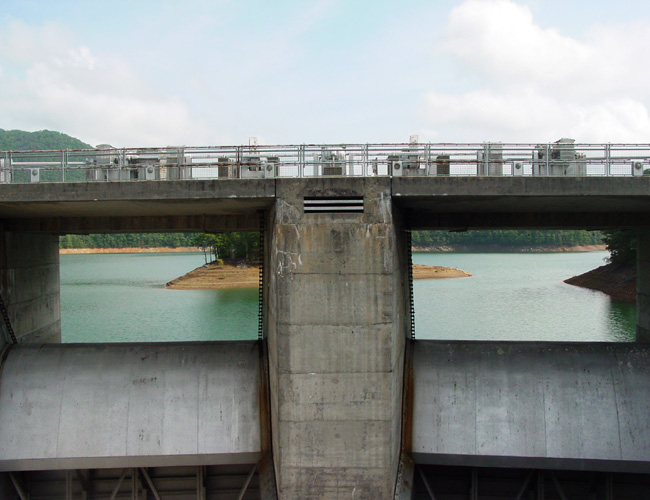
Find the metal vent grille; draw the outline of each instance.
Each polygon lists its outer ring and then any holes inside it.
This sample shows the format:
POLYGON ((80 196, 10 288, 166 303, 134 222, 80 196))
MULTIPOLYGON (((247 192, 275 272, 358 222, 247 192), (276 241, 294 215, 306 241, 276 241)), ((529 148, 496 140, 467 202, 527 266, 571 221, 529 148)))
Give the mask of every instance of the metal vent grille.
POLYGON ((304 213, 363 213, 364 210, 363 197, 304 197, 304 213))

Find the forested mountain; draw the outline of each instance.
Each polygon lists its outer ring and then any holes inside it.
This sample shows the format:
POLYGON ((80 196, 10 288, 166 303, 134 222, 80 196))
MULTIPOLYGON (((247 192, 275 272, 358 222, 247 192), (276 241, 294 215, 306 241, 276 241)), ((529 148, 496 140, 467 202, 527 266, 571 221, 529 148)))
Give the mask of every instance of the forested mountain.
MULTIPOLYGON (((573 246, 603 244, 603 235, 599 232, 577 231, 533 231, 510 230, 506 231, 477 231, 457 232, 435 231, 414 231, 412 240, 414 247, 453 248, 488 250, 492 248, 500 250, 519 250, 573 246)), ((243 253, 253 253, 257 251, 257 233, 234 233, 214 235, 200 235, 184 233, 160 234, 144 233, 136 234, 67 235, 61 237, 61 248, 99 248, 200 246, 204 244, 215 249, 220 257, 244 257, 243 253)))
POLYGON ((34 132, 28 132, 17 130, 6 130, 0 129, 0 151, 17 150, 65 149, 88 149, 93 147, 80 140, 59 132, 45 130, 34 132))
POLYGON ((135 234, 118 234, 64 235, 60 237, 60 248, 136 248, 159 247, 178 247, 195 246, 194 241, 197 235, 193 233, 139 233, 135 234))
POLYGON ((499 249, 558 248, 556 247, 591 245, 603 244, 602 234, 596 231, 562 230, 484 230, 480 231, 453 232, 441 231, 413 231, 412 242, 415 247, 445 247, 456 248, 461 247, 470 249, 474 246, 478 249, 488 249, 492 247, 499 249))

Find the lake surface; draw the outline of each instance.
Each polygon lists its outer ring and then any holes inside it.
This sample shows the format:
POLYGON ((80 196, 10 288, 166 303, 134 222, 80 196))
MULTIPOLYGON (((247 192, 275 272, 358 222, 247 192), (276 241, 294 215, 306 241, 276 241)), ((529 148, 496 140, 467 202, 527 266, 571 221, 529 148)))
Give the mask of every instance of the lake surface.
MULTIPOLYGON (((614 341, 633 341, 635 333, 635 305, 611 302, 607 295, 564 284, 563 280, 602 265, 607 252, 486 254, 468 253, 414 253, 414 263, 455 267, 471 272, 472 278, 414 281, 417 338, 444 339, 614 341)), ((61 305, 63 342, 105 342, 257 339, 257 290, 166 290, 165 283, 203 264, 203 254, 121 254, 61 255, 61 305)))

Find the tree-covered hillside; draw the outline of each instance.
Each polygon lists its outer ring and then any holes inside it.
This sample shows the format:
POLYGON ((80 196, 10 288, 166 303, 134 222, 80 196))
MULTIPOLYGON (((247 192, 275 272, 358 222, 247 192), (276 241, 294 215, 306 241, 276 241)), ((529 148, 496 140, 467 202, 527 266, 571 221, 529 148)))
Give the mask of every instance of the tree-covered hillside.
POLYGON ((578 246, 603 244, 601 232, 595 232, 572 230, 484 230, 482 231, 450 232, 444 231, 414 231, 412 239, 414 247, 444 247, 470 249, 484 250, 492 248, 499 249, 506 249, 553 248, 569 246, 578 246))
MULTIPOLYGON (((510 249, 516 251, 534 248, 538 249, 603 244, 602 234, 598 232, 578 231, 532 231, 511 230, 507 231, 469 231, 465 232, 427 231, 414 231, 412 240, 415 247, 445 248, 483 251, 493 249, 502 251, 510 249)), ((61 237, 61 248, 104 248, 206 246, 213 248, 215 255, 222 257, 241 258, 247 256, 252 259, 257 250, 258 233, 234 233, 215 235, 201 235, 182 233, 171 234, 146 233, 142 234, 116 234, 66 235, 61 237)))
POLYGON ((60 248, 131 248, 171 247, 173 248, 191 246, 195 245, 196 234, 192 233, 138 233, 134 234, 120 234, 62 235, 60 238, 60 248))
POLYGON ((93 147, 71 136, 58 132, 45 130, 34 132, 29 132, 18 130, 6 130, 0 129, 0 151, 34 150, 53 149, 88 149, 93 147))

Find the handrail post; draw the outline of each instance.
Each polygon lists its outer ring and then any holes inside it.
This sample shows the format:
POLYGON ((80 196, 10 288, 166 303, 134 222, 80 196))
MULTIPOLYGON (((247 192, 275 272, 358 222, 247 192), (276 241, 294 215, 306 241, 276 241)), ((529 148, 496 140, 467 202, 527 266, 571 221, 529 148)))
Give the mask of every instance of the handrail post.
POLYGON ((61 176, 62 174, 61 181, 65 183, 65 174, 67 158, 67 151, 62 149, 61 154, 61 176))
POLYGON ((547 143, 545 146, 545 156, 546 172, 546 176, 550 176, 550 159, 551 149, 550 144, 547 143))

